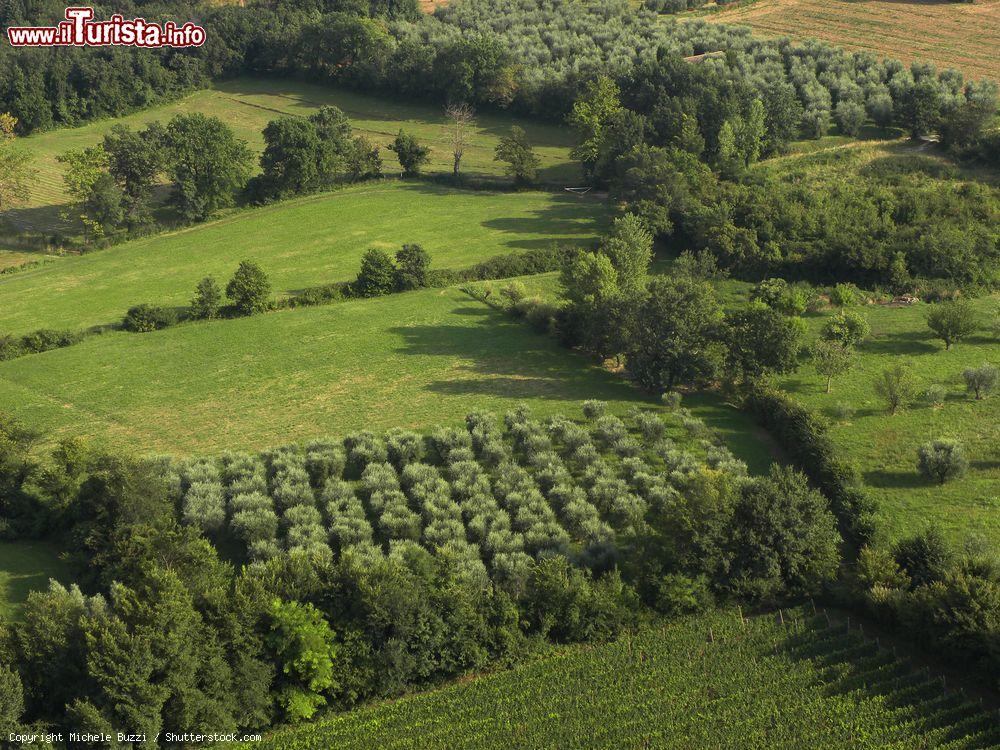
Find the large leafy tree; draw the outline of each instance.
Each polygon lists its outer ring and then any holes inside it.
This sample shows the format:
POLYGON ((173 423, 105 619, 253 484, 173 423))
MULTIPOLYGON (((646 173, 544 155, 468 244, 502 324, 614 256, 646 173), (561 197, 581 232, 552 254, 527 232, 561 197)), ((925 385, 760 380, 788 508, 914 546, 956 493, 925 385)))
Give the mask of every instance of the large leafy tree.
POLYGON ((262 178, 265 190, 271 197, 279 198, 315 190, 321 183, 321 142, 314 122, 297 117, 289 116, 270 121, 263 131, 265 146, 260 162, 263 171, 262 178))
POLYGON ((310 604, 275 600, 269 609, 270 621, 269 643, 281 667, 282 677, 279 684, 277 700, 286 717, 292 721, 311 718, 318 709, 326 703, 323 693, 334 685, 334 660, 336 653, 334 634, 320 612, 310 604))
POLYGON ((797 369, 802 329, 797 319, 788 317, 762 303, 753 303, 745 309, 726 316, 727 336, 727 369, 732 376, 750 380, 772 373, 784 374, 797 369))
POLYGON ((620 88, 609 76, 600 76, 587 84, 583 94, 575 103, 567 119, 571 127, 576 130, 578 143, 571 153, 573 157, 580 160, 588 176, 593 175, 595 167, 599 158, 606 128, 610 125, 614 116, 622 110, 620 88))
POLYGON ((226 295, 230 300, 238 313, 242 315, 252 315, 265 311, 270 307, 271 285, 267 275, 259 265, 249 260, 243 260, 226 286, 226 295))
POLYGON ((169 154, 168 172, 173 182, 172 203, 183 218, 195 221, 205 220, 222 208, 233 204, 236 192, 244 186, 249 176, 252 162, 252 153, 244 142, 236 138, 232 130, 219 119, 199 113, 178 115, 171 119, 166 128, 166 142, 169 154))
POLYGON ((418 174, 422 165, 429 160, 430 148, 421 145, 413 135, 406 133, 400 129, 395 139, 387 148, 395 153, 405 176, 414 176, 418 174))
POLYGON ((30 189, 36 171, 29 166, 32 158, 30 153, 17 147, 14 142, 15 129, 17 125, 17 119, 9 114, 0 114, 0 213, 26 202, 30 196, 30 189))
POLYGON ((627 362, 628 369, 640 384, 650 389, 671 390, 675 385, 703 383, 715 377, 722 363, 724 348, 720 340, 723 314, 710 284, 686 278, 657 278, 649 283, 647 297, 637 312, 635 325, 630 337, 627 362))
POLYGON ((165 166, 164 145, 165 132, 161 124, 155 121, 141 131, 134 131, 123 125, 116 125, 105 135, 102 143, 108 159, 107 169, 122 191, 125 218, 132 227, 146 224, 151 220, 150 199, 154 184, 165 166))

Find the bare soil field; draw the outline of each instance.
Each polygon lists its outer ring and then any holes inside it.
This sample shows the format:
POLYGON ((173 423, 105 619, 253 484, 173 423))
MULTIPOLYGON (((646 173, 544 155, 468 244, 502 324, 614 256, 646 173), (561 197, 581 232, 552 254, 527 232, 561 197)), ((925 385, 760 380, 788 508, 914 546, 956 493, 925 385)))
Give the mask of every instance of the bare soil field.
POLYGON ((746 25, 762 36, 787 36, 798 39, 815 38, 851 49, 867 50, 906 61, 925 60, 935 63, 939 68, 954 67, 973 79, 987 78, 1000 79, 1000 0, 980 0, 975 3, 954 3, 943 0, 920 0, 905 2, 894 0, 872 0, 857 2, 846 0, 759 0, 749 5, 697 16, 709 22, 746 25))

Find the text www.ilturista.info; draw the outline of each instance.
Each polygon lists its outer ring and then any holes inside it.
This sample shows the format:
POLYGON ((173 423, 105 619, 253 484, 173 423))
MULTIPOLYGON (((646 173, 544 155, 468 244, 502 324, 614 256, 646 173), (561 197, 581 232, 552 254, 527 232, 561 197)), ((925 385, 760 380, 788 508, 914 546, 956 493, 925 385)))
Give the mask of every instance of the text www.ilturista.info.
POLYGON ((66 21, 47 27, 8 27, 7 34, 10 44, 15 47, 61 46, 132 46, 149 48, 168 47, 198 47, 205 43, 205 29, 190 22, 179 25, 169 21, 162 24, 150 23, 140 18, 126 20, 120 15, 112 15, 109 21, 93 21, 94 9, 90 7, 70 7, 65 10, 66 21))

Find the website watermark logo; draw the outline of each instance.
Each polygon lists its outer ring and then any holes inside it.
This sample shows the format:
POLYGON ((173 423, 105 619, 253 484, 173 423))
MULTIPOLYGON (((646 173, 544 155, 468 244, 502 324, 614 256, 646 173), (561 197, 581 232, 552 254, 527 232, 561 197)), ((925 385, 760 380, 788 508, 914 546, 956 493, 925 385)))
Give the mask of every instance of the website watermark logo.
POLYGON ((68 7, 65 11, 66 20, 50 27, 7 27, 8 42, 15 47, 87 46, 131 46, 147 48, 174 47, 199 47, 204 44, 206 36, 204 28, 191 22, 178 25, 170 21, 161 24, 148 22, 143 18, 127 19, 115 13, 108 21, 94 21, 94 9, 90 7, 68 7))

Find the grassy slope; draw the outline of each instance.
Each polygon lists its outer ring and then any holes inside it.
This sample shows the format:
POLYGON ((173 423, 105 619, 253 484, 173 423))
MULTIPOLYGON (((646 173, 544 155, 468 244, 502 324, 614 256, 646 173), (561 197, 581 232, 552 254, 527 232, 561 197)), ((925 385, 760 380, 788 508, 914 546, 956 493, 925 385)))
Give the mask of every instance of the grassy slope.
POLYGON ((589 366, 585 359, 561 349, 551 338, 534 332, 452 289, 421 291, 384 298, 278 312, 245 319, 189 324, 151 334, 108 333, 76 346, 0 363, 0 411, 9 410, 56 437, 80 434, 140 451, 152 450, 185 453, 261 447, 365 428, 424 427, 459 419, 473 408, 504 409, 526 400, 540 416, 555 412, 576 413, 578 400, 596 397, 613 402, 619 410, 643 397, 615 376, 589 366))
POLYGON ((49 578, 53 578, 67 585, 72 580, 67 566, 59 560, 55 549, 43 542, 21 541, 23 542, 0 542, 0 620, 16 618, 21 606, 31 591, 43 590, 48 586, 49 578))
MULTIPOLYGON (((835 424, 832 433, 837 445, 858 465, 865 481, 882 504, 882 514, 893 537, 919 530, 935 521, 958 542, 977 534, 995 545, 1000 539, 1000 394, 978 403, 966 394, 961 375, 963 369, 989 361, 1000 365, 1000 340, 985 330, 945 352, 942 342, 933 340, 925 322, 927 305, 919 304, 899 309, 875 305, 862 310, 872 325, 872 337, 862 345, 856 369, 834 382, 832 394, 825 394, 825 382, 809 365, 780 384, 807 405, 832 416, 837 403, 847 404, 856 411, 850 422, 835 424), (949 389, 945 405, 937 409, 923 403, 890 417, 872 389, 872 379, 886 367, 902 359, 911 363, 922 390, 935 383, 949 389), (921 478, 916 471, 917 446, 936 437, 953 437, 964 443, 972 466, 967 476, 940 487, 921 478)), ((987 326, 1000 305, 997 298, 974 301, 983 325, 987 326)), ((808 317, 812 337, 816 336, 825 316, 808 317)))
POLYGON ((794 628, 775 624, 773 615, 742 623, 734 614, 712 614, 652 628, 610 644, 562 649, 549 658, 394 701, 367 706, 327 720, 277 732, 265 739, 261 747, 305 750, 371 748, 427 750, 438 748, 499 749, 524 748, 798 748, 851 749, 943 747, 995 747, 998 730, 984 710, 959 695, 942 696, 940 683, 925 675, 914 676, 908 663, 865 641, 856 631, 846 634, 842 623, 831 626, 819 615, 794 628))
POLYGON ((933 62, 940 68, 956 67, 971 78, 1000 78, 1000 57, 996 53, 1000 40, 1000 0, 978 0, 974 3, 954 3, 919 0, 912 2, 898 2, 894 0, 871 0, 861 3, 844 0, 758 0, 747 5, 703 15, 710 22, 748 25, 760 36, 788 36, 795 39, 815 38, 850 49, 864 50, 905 61, 924 60, 933 62))
POLYGON ((495 254, 548 246, 557 241, 586 243, 594 240, 603 227, 604 208, 599 201, 565 194, 461 191, 425 183, 392 181, 366 184, 239 213, 211 223, 65 259, 42 268, 0 278, 0 332, 19 333, 43 327, 76 329, 119 321, 129 306, 142 302, 180 305, 188 303, 198 279, 214 274, 223 286, 242 258, 254 259, 269 273, 275 292, 282 293, 321 283, 351 279, 356 275, 363 252, 373 246, 394 252, 404 243, 420 243, 431 255, 435 267, 464 267, 495 254))
MULTIPOLYGON (((287 114, 307 116, 323 105, 337 105, 348 115, 356 132, 385 147, 402 127, 431 148, 431 158, 424 171, 451 173, 452 159, 442 108, 353 93, 281 79, 236 79, 193 94, 177 102, 146 110, 126 117, 43 133, 24 139, 23 145, 36 155, 34 165, 39 171, 31 201, 26 208, 6 213, 17 226, 44 231, 67 228, 58 214, 68 201, 62 181, 63 168, 55 159, 59 153, 96 144, 113 125, 120 122, 136 128, 154 120, 165 121, 177 113, 201 112, 221 118, 258 153, 263 147, 262 129, 271 120, 287 114)), ((492 160, 498 139, 515 123, 524 127, 541 161, 540 179, 572 184, 580 179, 579 167, 568 158, 573 136, 567 129, 506 116, 484 115, 478 117, 478 127, 463 157, 463 171, 477 175, 502 175, 503 165, 492 160)), ((387 174, 399 172, 395 154, 383 150, 384 169, 387 174)))

